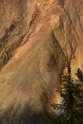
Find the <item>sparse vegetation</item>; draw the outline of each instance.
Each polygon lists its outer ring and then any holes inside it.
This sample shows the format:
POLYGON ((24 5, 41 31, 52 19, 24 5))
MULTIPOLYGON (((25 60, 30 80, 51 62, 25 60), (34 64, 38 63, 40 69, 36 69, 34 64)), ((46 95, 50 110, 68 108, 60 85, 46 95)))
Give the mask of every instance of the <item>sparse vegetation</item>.
POLYGON ((68 66, 68 70, 66 75, 63 75, 62 80, 62 84, 63 84, 61 88, 59 88, 59 92, 62 99, 62 102, 59 104, 55 104, 57 103, 52 104, 53 108, 58 111, 59 111, 59 115, 57 115, 57 116, 50 119, 47 119, 47 120, 46 124, 55 124, 53 123, 60 124, 82 124, 83 120, 82 121, 83 113, 83 75, 82 71, 78 68, 76 75, 76 80, 74 80, 72 79, 71 70, 71 66, 70 63, 68 66))

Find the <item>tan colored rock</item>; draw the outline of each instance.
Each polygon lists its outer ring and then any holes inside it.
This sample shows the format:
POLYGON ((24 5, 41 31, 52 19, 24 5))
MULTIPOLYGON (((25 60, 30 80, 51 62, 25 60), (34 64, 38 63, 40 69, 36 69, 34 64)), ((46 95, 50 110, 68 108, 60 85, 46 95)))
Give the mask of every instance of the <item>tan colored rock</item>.
MULTIPOLYGON (((59 94, 56 93, 57 88, 60 84, 60 79, 63 72, 69 61, 72 61, 72 71, 73 77, 77 68, 79 67, 83 69, 83 23, 82 18, 83 20, 83 0, 75 1, 77 0, 33 0, 35 1, 29 0, 18 0, 14 1, 6 0, 4 2, 0 0, 1 11, 0 12, 0 17, 3 17, 0 21, 1 28, 0 31, 0 41, 1 45, 0 50, 0 68, 2 68, 0 72, 0 107, 1 115, 5 115, 1 121, 2 124, 8 123, 21 124, 25 124, 24 120, 30 121, 30 124, 33 124, 33 122, 30 115, 34 113, 38 114, 44 112, 50 112, 51 110, 50 104, 55 101, 60 102, 59 94), (27 119, 27 114, 25 110, 29 111, 28 108, 29 108, 31 113, 28 113, 30 120, 22 118, 24 114, 27 119), (6 119, 10 120, 7 123, 6 119), (7 119, 5 116, 7 112, 7 119), (12 28, 13 25, 13 30, 12 28)), ((40 122, 35 122, 38 124, 40 122)))

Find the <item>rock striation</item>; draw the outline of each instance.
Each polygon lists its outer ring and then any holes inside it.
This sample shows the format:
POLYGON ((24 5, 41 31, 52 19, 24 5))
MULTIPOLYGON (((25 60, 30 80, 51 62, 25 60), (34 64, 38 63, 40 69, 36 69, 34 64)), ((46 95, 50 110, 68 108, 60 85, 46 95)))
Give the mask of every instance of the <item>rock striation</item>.
POLYGON ((52 112, 50 104, 54 102, 54 101, 59 102, 60 100, 59 95, 56 91, 61 82, 60 83, 61 76, 68 63, 71 61, 72 71, 73 77, 77 68, 79 67, 83 70, 83 0, 75 1, 77 0, 12 0, 0 0, 0 118, 1 124, 39 124, 42 118, 40 113, 48 113, 52 112))

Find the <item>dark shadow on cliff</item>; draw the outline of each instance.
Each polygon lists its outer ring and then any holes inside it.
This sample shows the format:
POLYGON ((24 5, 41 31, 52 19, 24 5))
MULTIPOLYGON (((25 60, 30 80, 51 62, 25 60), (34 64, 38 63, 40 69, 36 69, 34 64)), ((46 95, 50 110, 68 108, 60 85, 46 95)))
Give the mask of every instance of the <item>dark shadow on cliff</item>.
POLYGON ((20 106, 19 104, 16 110, 14 110, 13 105, 5 111, 1 116, 0 114, 0 124, 42 124, 43 119, 43 115, 44 114, 35 112, 27 105, 25 106, 22 112, 18 111, 20 110, 20 106))
POLYGON ((36 112, 36 109, 34 112, 34 109, 32 109, 35 103, 30 108, 29 103, 26 103, 24 108, 23 106, 23 110, 21 104, 17 104, 19 105, 17 107, 15 103, 13 103, 11 107, 7 108, 2 114, 0 112, 0 124, 44 124, 45 120, 47 121, 46 119, 50 117, 51 115, 48 114, 48 104, 47 104, 49 101, 49 96, 48 92, 43 92, 43 93, 40 99, 41 99, 42 105, 42 112, 36 112))
POLYGON ((66 123, 65 122, 65 121, 63 117, 64 116, 57 117, 54 115, 50 115, 45 111, 44 111, 41 113, 35 112, 31 109, 32 108, 27 105, 24 107, 23 111, 19 113, 20 107, 20 106, 19 104, 16 110, 14 110, 13 105, 5 111, 1 116, 0 114, 0 124, 68 124, 66 123))

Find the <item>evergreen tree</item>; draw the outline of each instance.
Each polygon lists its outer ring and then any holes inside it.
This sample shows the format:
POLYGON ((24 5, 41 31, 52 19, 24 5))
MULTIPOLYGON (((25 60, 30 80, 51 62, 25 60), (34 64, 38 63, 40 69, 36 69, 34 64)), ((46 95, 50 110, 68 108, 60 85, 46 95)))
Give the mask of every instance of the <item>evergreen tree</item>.
POLYGON ((59 92, 61 97, 62 97, 62 102, 59 104, 55 104, 51 105, 57 110, 60 110, 61 114, 62 112, 64 116, 64 118, 66 118, 69 124, 82 124, 82 120, 83 114, 82 109, 83 111, 83 74, 80 69, 78 69, 76 74, 77 78, 77 80, 73 80, 71 74, 71 67, 70 62, 67 69, 67 74, 62 77, 62 84, 63 84, 61 88, 59 88, 59 92))

